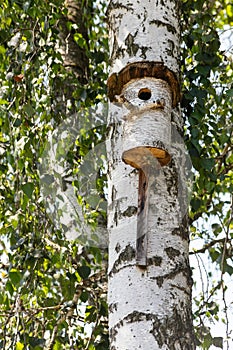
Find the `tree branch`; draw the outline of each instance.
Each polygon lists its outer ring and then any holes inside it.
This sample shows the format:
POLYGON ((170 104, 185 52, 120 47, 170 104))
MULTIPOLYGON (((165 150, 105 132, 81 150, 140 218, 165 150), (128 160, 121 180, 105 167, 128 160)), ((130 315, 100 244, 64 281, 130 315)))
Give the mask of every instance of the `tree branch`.
POLYGON ((216 244, 221 243, 225 243, 226 238, 221 238, 223 239, 214 240, 206 244, 200 249, 193 251, 188 254, 192 255, 201 253, 205 253, 206 249, 207 250, 216 244))

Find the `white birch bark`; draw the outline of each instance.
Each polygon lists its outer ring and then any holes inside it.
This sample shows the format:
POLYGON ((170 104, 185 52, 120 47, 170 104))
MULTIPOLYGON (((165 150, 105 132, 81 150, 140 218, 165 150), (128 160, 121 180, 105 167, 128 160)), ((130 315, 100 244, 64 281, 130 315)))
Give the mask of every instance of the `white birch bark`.
MULTIPOLYGON (((109 308, 110 350, 130 350, 135 349, 152 350, 190 350, 195 349, 192 330, 191 293, 192 282, 188 254, 189 245, 186 198, 183 189, 185 180, 183 169, 185 160, 183 156, 184 150, 181 137, 177 136, 182 124, 177 104, 172 102, 172 88, 166 81, 150 77, 130 81, 123 87, 121 95, 117 97, 119 104, 110 103, 109 122, 112 126, 108 147, 109 163, 109 206, 108 217, 109 239, 109 292, 108 296, 109 308), (144 167, 141 149, 150 149, 149 207, 147 221, 147 264, 142 268, 136 265, 137 220, 138 196, 138 168, 144 167), (168 153, 172 160, 166 165, 158 161, 160 149, 164 156, 168 153), (150 90, 150 98, 140 99, 140 89, 150 90), (128 158, 123 160, 125 151, 130 151, 128 158)), ((132 62, 152 61, 161 62, 178 77, 179 73, 179 20, 178 16, 179 2, 167 0, 125 0, 111 0, 108 11, 110 31, 111 74, 118 72, 132 62)))

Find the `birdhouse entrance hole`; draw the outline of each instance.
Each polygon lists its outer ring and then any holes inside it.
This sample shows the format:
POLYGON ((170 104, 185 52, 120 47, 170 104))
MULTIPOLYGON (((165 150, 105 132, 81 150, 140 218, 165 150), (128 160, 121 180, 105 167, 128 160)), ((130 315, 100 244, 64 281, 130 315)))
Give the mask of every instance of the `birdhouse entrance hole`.
POLYGON ((151 97, 151 90, 147 88, 143 88, 139 90, 138 95, 138 96, 140 99, 145 101, 150 99, 151 97))

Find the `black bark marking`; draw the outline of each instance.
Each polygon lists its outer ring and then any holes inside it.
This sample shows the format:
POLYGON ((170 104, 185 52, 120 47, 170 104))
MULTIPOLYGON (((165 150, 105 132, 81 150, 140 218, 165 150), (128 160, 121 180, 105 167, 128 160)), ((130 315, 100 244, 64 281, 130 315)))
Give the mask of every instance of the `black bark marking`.
POLYGON ((141 52, 140 57, 144 59, 146 59, 147 55, 146 54, 149 49, 151 50, 153 48, 149 46, 141 46, 140 48, 141 52))
POLYGON ((169 248, 165 248, 165 251, 168 256, 171 260, 176 260, 174 259, 180 255, 180 251, 176 249, 175 249, 172 247, 167 247, 169 248))
POLYGON ((172 235, 176 235, 181 237, 184 240, 189 240, 189 236, 188 221, 188 215, 186 214, 183 218, 182 223, 172 231, 172 235))
POLYGON ((118 242, 115 248, 115 250, 118 254, 120 252, 121 248, 120 244, 118 242))
POLYGON ((156 280, 158 287, 161 288, 165 280, 171 280, 175 278, 178 274, 183 274, 186 278, 188 282, 189 285, 192 285, 191 270, 187 262, 185 267, 184 264, 185 263, 177 263, 174 269, 173 269, 168 273, 164 275, 156 277, 151 277, 151 279, 156 280))
POLYGON ((163 22, 159 20, 153 20, 148 23, 150 24, 154 24, 158 26, 158 27, 162 26, 167 28, 168 32, 171 32, 172 34, 176 34, 177 32, 176 28, 170 24, 165 22, 163 22))
POLYGON ((116 200, 116 199, 111 202, 115 203, 115 208, 114 219, 113 219, 116 226, 118 225, 118 223, 122 217, 131 217, 135 215, 136 215, 137 211, 137 207, 133 206, 130 206, 123 212, 120 211, 120 204, 124 199, 125 198, 120 198, 122 199, 116 200))
POLYGON ((124 217, 131 217, 135 215, 136 215, 137 211, 137 207, 133 206, 129 206, 121 215, 124 217))
POLYGON ((161 266, 162 262, 162 257, 158 256, 153 256, 155 257, 148 258, 147 261, 147 266, 153 265, 151 266, 161 266))
POLYGON ((110 14, 111 11, 117 9, 124 9, 130 11, 130 10, 134 10, 132 6, 132 4, 128 4, 126 5, 122 3, 119 2, 115 3, 112 1, 110 1, 106 12, 107 18, 109 18, 110 14))
POLYGON ((157 220, 157 226, 160 226, 163 222, 163 220, 159 217, 157 220))
POLYGON ((128 35, 126 39, 125 38, 125 43, 127 47, 126 52, 127 50, 127 53, 131 56, 135 56, 139 49, 139 45, 134 43, 135 36, 137 35, 137 31, 134 36, 130 33, 128 35))
MULTIPOLYGON (((109 277, 110 277, 116 273, 124 267, 121 267, 122 262, 129 262, 134 260, 135 258, 135 249, 128 244, 125 248, 119 255, 117 260, 115 261, 111 271, 109 273, 109 277)), ((126 266, 129 267, 129 265, 126 266)))
POLYGON ((175 199, 178 195, 178 172, 173 159, 172 158, 168 167, 164 168, 164 174, 166 181, 167 190, 170 196, 171 197, 175 197, 175 199))
POLYGON ((118 224, 118 216, 117 207, 116 210, 114 214, 114 220, 116 227, 118 224))
POLYGON ((112 194, 111 199, 112 197, 112 202, 114 202, 116 197, 116 190, 114 184, 112 187, 112 194))
POLYGON ((174 42, 171 40, 167 40, 167 45, 166 52, 169 56, 173 56, 174 51, 175 47, 174 42))
POLYGON ((110 313, 114 313, 113 312, 118 310, 118 305, 117 307, 118 303, 112 303, 111 305, 110 303, 108 309, 110 313))
POLYGON ((146 321, 152 321, 152 327, 150 331, 161 349, 163 345, 167 345, 170 350, 175 350, 179 348, 183 350, 195 350, 195 339, 192 328, 192 323, 191 310, 185 306, 182 313, 183 318, 176 308, 173 308, 169 318, 167 315, 164 319, 160 319, 157 315, 150 313, 146 313, 135 311, 129 314, 120 321, 112 328, 110 330, 110 336, 111 342, 115 342, 119 329, 126 323, 132 323, 146 321))
POLYGON ((157 317, 153 317, 153 323, 151 332, 159 346, 167 345, 167 348, 171 350, 175 350, 179 348, 183 350, 196 350, 195 342, 195 338, 192 329, 192 325, 191 310, 187 310, 183 318, 182 319, 181 315, 175 307, 170 317, 166 317, 165 319, 161 320, 157 317))

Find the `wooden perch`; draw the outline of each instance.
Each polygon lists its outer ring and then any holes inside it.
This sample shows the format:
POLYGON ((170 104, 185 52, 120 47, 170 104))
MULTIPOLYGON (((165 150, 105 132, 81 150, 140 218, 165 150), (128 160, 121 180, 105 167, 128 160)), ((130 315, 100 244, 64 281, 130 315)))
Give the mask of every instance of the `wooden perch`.
POLYGON ((167 164, 170 160, 170 155, 165 151, 161 149, 150 147, 138 147, 124 152, 122 157, 124 162, 130 165, 139 170, 138 202, 137 221, 137 227, 136 250, 136 265, 142 268, 146 268, 147 264, 147 253, 148 231, 148 223, 149 203, 149 199, 150 187, 152 175, 159 166, 163 166, 167 164))
POLYGON ((147 266, 147 250, 148 228, 148 222, 149 200, 149 169, 143 169, 145 170, 139 169, 139 177, 138 200, 137 224, 136 256, 136 265, 143 267, 147 266))

